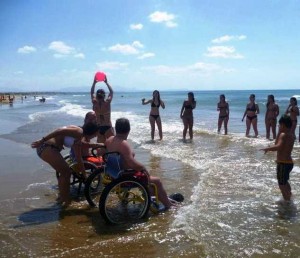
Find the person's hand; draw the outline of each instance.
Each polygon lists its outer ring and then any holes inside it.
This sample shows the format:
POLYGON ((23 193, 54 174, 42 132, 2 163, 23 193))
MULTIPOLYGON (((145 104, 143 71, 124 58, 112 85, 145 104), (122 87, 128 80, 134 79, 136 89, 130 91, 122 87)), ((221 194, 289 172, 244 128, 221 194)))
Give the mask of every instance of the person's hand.
POLYGON ((37 147, 42 146, 40 145, 44 142, 43 139, 38 140, 36 141, 31 143, 31 147, 34 148, 39 148, 37 147))
POLYGON ((242 121, 243 123, 244 119, 243 117, 241 121, 242 121))
POLYGON ((269 151, 265 148, 261 149, 260 150, 260 151, 264 151, 264 155, 265 154, 269 151))

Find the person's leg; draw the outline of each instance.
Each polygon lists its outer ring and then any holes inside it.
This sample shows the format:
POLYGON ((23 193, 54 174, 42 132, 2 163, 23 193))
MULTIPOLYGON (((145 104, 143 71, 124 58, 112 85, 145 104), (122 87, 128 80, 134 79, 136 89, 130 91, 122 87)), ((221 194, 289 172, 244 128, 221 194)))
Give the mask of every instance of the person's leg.
POLYGON ((188 127, 188 122, 186 118, 182 118, 183 124, 184 124, 183 135, 183 140, 186 140, 186 136, 188 127))
POLYGON ((158 198, 160 202, 164 205, 166 209, 170 208, 172 205, 172 204, 169 199, 167 194, 162 184, 160 179, 157 177, 150 176, 150 183, 155 184, 157 188, 158 198))
POLYGON ((270 123, 268 119, 267 118, 265 122, 266 132, 266 139, 270 139, 270 123))
POLYGON ((156 119, 156 123, 158 128, 160 140, 164 139, 163 138, 162 129, 162 125, 160 116, 156 119))
POLYGON ((252 119, 252 123, 253 129, 255 133, 255 137, 259 136, 258 135, 257 122, 257 118, 253 118, 255 119, 252 119))
POLYGON ((219 118, 218 121, 218 133, 220 133, 221 128, 223 120, 224 119, 219 118))
POLYGON ((246 120, 246 137, 250 136, 249 135, 251 123, 251 121, 248 117, 246 120))
POLYGON ((68 165, 60 153, 60 152, 50 147, 48 147, 43 151, 42 156, 41 158, 50 165, 59 173, 58 184, 60 194, 61 202, 67 205, 71 202, 70 197, 70 181, 71 171, 68 165))
POLYGON ((155 126, 155 120, 150 114, 149 119, 149 120, 151 127, 151 139, 154 140, 155 126))
POLYGON ((295 133, 297 125, 297 121, 294 121, 293 119, 292 124, 291 131, 294 135, 295 140, 296 138, 296 134, 295 133))
POLYGON ((193 118, 190 118, 188 122, 189 131, 189 135, 191 140, 193 139, 193 118))
POLYGON ((287 181, 287 184, 283 185, 279 185, 279 187, 281 191, 283 197, 285 201, 290 201, 291 199, 291 188, 289 183, 287 181))
POLYGON ((225 130, 224 134, 227 135, 228 131, 228 123, 229 119, 227 116, 224 120, 224 132, 225 130))
POLYGON ((275 119, 273 119, 271 123, 271 126, 273 138, 274 141, 276 138, 276 130, 277 120, 275 119))

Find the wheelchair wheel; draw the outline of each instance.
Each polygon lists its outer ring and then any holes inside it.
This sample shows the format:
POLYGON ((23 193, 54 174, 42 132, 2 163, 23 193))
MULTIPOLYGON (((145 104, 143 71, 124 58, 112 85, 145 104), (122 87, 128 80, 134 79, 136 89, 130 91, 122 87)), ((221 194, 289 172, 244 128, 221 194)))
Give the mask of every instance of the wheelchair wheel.
POLYGON ((104 172, 103 168, 98 168, 90 174, 85 183, 84 194, 86 199, 90 206, 95 207, 99 202, 100 196, 103 189, 102 174, 104 172))
POLYGON ((147 216, 150 205, 150 195, 147 187, 136 179, 132 177, 122 177, 113 181, 105 187, 101 195, 99 205, 99 210, 101 215, 105 220, 107 222, 111 224, 123 224, 135 222, 138 220, 147 216))

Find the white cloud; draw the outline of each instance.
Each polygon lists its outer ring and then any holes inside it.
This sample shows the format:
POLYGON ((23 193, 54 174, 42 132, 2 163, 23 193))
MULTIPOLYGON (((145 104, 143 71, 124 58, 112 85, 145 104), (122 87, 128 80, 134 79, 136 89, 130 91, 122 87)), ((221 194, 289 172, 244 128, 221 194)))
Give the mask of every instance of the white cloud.
POLYGON ((84 59, 85 57, 85 55, 84 54, 77 51, 74 47, 70 46, 65 43, 61 41, 54 41, 49 44, 48 49, 54 51, 54 55, 52 55, 56 58, 64 58, 69 56, 73 56, 75 58, 84 59))
POLYGON ((25 74, 24 73, 24 72, 20 70, 15 72, 14 73, 14 74, 19 75, 25 74))
POLYGON ((27 46, 26 44, 26 46, 19 48, 17 52, 23 54, 28 54, 34 52, 36 52, 36 48, 31 46, 27 46))
POLYGON ((225 69, 220 66, 216 64, 210 63, 199 62, 194 64, 186 66, 170 66, 162 65, 154 66, 142 67, 142 70, 145 70, 150 71, 159 75, 166 75, 164 76, 171 75, 180 75, 180 73, 183 77, 189 74, 190 76, 191 74, 198 75, 209 75, 213 73, 220 72, 228 72, 231 70, 229 69, 225 69))
POLYGON ((85 58, 85 55, 82 53, 77 53, 73 56, 76 58, 83 59, 85 58))
POLYGON ((125 55, 136 55, 140 53, 140 51, 139 49, 144 47, 139 41, 135 41, 130 45, 131 44, 127 44, 121 45, 123 44, 117 44, 112 46, 108 48, 108 50, 114 52, 118 52, 125 55))
POLYGON ((223 36, 222 36, 218 38, 212 40, 212 43, 219 44, 219 43, 228 42, 234 40, 240 41, 241 40, 245 40, 247 37, 244 35, 234 35, 236 36, 232 35, 231 36, 229 35, 225 35, 223 36))
POLYGON ((138 59, 143 59, 153 57, 156 55, 153 53, 147 52, 149 53, 145 53, 139 56, 138 59))
POLYGON ((100 62, 96 64, 99 69, 104 70, 118 70, 123 69, 128 67, 128 63, 114 62, 110 61, 106 61, 104 62, 100 62))
POLYGON ((207 52, 205 55, 209 57, 224 58, 240 59, 244 58, 241 54, 237 53, 235 48, 231 46, 213 46, 207 48, 207 52))
POLYGON ((131 30, 141 30, 143 28, 143 24, 139 24, 141 23, 137 24, 131 24, 130 27, 131 30))
POLYGON ((61 41, 54 41, 50 43, 48 48, 51 50, 52 50, 59 54, 68 55, 74 52, 76 50, 73 47, 69 46, 63 42, 61 41))
POLYGON ((168 27, 172 28, 173 27, 177 27, 177 23, 174 21, 175 17, 175 15, 174 14, 170 14, 166 12, 163 12, 157 11, 149 15, 149 18, 151 22, 158 23, 163 23, 168 27))

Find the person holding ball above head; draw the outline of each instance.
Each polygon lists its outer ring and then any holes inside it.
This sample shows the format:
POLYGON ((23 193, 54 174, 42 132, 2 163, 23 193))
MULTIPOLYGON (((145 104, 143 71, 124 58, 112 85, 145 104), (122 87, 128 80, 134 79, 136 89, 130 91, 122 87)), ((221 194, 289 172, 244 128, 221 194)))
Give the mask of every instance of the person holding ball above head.
POLYGON ((107 78, 105 74, 100 72, 97 72, 94 79, 91 89, 90 93, 91 95, 91 99, 93 106, 93 110, 95 111, 96 115, 97 123, 99 127, 99 131, 97 139, 97 142, 102 143, 104 143, 106 139, 115 134, 113 130, 111 120, 111 102, 113 98, 113 90, 109 83, 108 84, 107 78), (106 94, 104 90, 103 89, 99 89, 97 90, 95 95, 94 96, 96 83, 102 81, 102 79, 107 86, 109 91, 107 98, 105 98, 106 94))
POLYGON ((158 90, 154 90, 153 93, 153 98, 149 100, 146 101, 144 97, 142 100, 142 104, 145 105, 151 103, 151 108, 149 117, 149 121, 151 126, 151 137, 152 141, 154 140, 155 126, 155 122, 158 128, 160 140, 164 139, 163 138, 162 127, 161 119, 159 113, 159 109, 160 105, 164 110, 165 106, 165 105, 163 101, 161 100, 159 91, 158 90))
POLYGON ((292 130, 292 121, 290 117, 284 114, 279 120, 279 131, 274 145, 273 146, 261 149, 265 154, 270 151, 277 151, 277 160, 276 158, 277 166, 277 176, 278 184, 282 194, 284 201, 289 202, 292 196, 291 187, 288 181, 289 179, 289 175, 293 168, 293 161, 291 155, 293 149, 294 143, 294 134, 292 130))
POLYGON ((193 92, 189 92, 188 95, 188 99, 186 100, 184 100, 180 114, 180 118, 182 119, 184 125, 183 134, 183 141, 186 141, 186 138, 187 130, 189 130, 190 141, 191 140, 193 139, 193 110, 196 106, 196 102, 194 98, 194 94, 193 92))

